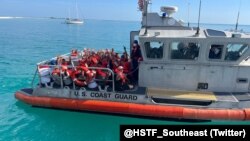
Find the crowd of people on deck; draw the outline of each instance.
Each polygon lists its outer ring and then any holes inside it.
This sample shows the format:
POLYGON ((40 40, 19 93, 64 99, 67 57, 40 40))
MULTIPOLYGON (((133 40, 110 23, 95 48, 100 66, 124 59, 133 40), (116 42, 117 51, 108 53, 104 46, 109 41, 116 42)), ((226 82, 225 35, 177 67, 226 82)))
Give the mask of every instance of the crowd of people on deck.
MULTIPOLYGON (((119 91, 127 90, 132 88, 131 86, 135 85, 138 81, 138 66, 139 62, 143 60, 142 57, 140 47, 136 39, 133 43, 132 49, 129 58, 129 56, 126 50, 120 55, 112 49, 110 50, 106 49, 97 51, 89 49, 85 49, 81 51, 76 50, 72 50, 69 56, 58 56, 55 60, 51 60, 47 65, 54 65, 55 67, 50 68, 49 79, 41 78, 44 76, 40 73, 42 84, 46 85, 52 82, 60 86, 62 84, 65 86, 72 86, 74 85, 78 87, 87 87, 93 89, 97 88, 99 86, 103 88, 107 86, 112 87, 112 82, 107 80, 112 80, 112 77, 114 77, 115 83, 115 89, 119 91)), ((44 68, 45 65, 40 65, 39 68, 44 68)))

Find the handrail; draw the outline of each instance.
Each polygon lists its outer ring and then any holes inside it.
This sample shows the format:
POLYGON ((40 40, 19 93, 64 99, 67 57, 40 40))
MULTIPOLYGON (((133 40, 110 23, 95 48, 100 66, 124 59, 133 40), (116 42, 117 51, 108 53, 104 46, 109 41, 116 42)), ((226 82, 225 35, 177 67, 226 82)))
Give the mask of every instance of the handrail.
POLYGON ((110 72, 111 72, 112 76, 112 91, 115 92, 115 86, 114 77, 114 73, 111 69, 107 68, 93 67, 87 67, 90 69, 94 69, 94 70, 98 69, 102 70, 106 70, 110 72))
MULTIPOLYGON (((46 62, 50 60, 45 60, 36 64, 39 65, 46 63, 46 62)), ((69 56, 70 53, 65 53, 67 54, 59 55, 62 56, 69 56)), ((53 60, 57 58, 58 57, 54 57, 54 58, 49 59, 52 60, 53 60)))
MULTIPOLYGON (((112 91, 115 92, 115 77, 114 73, 111 69, 107 68, 97 67, 88 67, 88 69, 97 70, 97 69, 101 70, 105 70, 111 73, 112 76, 112 80, 108 79, 110 80, 106 80, 94 79, 97 81, 107 81, 112 82, 112 91)), ((45 66, 54 67, 59 67, 59 68, 61 72, 61 68, 62 66, 60 65, 47 65, 45 66)), ((39 65, 37 65, 36 73, 35 73, 32 83, 32 88, 33 86, 34 80, 36 75, 38 71, 39 65)), ((60 72, 61 86, 63 89, 63 79, 61 74, 60 72)), ((41 85, 41 77, 39 73, 38 73, 40 81, 40 87, 41 85)), ((75 84, 73 80, 73 89, 75 89, 75 84)), ((75 68, 74 64, 72 62, 72 66, 69 67, 75 68)))
POLYGON ((33 90, 34 87, 34 84, 35 78, 37 74, 38 70, 38 67, 36 67, 36 70, 32 80, 31 86, 33 90))

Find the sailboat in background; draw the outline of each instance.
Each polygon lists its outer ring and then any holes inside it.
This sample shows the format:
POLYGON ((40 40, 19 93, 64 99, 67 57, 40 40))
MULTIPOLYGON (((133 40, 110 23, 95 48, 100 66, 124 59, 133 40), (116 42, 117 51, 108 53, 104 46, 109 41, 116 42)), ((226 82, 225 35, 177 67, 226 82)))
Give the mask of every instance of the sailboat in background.
POLYGON ((81 19, 79 18, 78 9, 77 2, 76 4, 76 18, 70 18, 70 9, 69 12, 69 18, 66 18, 65 23, 68 24, 83 24, 84 23, 83 19, 81 19))

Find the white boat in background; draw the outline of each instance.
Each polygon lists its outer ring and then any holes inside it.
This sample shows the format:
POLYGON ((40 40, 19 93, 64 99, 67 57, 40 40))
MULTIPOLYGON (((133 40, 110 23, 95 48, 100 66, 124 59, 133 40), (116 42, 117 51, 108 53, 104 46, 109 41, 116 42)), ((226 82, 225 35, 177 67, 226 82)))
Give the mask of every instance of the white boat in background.
POLYGON ((67 18, 65 21, 66 24, 83 24, 85 22, 83 20, 78 18, 74 19, 67 18))
POLYGON ((78 9, 77 2, 76 4, 76 18, 70 18, 70 9, 69 12, 69 18, 66 18, 65 23, 68 24, 83 24, 84 23, 83 19, 81 19, 79 18, 78 9))
POLYGON ((5 16, 0 16, 0 19, 14 19, 25 18, 23 17, 17 17, 5 16))

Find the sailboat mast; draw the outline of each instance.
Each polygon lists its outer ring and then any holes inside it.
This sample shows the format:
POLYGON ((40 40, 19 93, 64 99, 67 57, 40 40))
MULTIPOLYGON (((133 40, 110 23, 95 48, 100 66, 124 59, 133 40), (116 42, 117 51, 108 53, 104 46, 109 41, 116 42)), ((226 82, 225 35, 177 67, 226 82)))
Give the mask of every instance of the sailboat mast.
POLYGON ((79 18, 78 11, 77 0, 76 2, 76 8, 77 20, 79 18))
POLYGON ((70 12, 70 7, 68 10, 68 16, 69 20, 71 17, 70 13, 71 14, 70 12))

